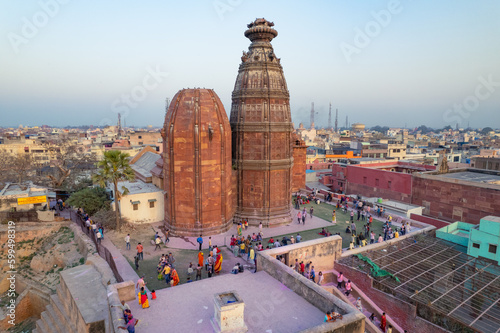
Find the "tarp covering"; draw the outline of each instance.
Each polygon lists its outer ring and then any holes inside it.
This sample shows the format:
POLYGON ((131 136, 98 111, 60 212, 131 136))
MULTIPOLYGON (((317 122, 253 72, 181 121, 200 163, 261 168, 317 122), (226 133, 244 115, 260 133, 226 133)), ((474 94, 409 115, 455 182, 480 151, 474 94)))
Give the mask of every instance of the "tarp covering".
POLYGON ((376 264, 369 258, 360 254, 355 254, 354 256, 358 257, 357 258, 366 262, 371 266, 370 271, 372 276, 377 277, 382 277, 389 276, 393 278, 400 284, 400 280, 395 276, 391 273, 385 270, 380 269, 378 265, 376 264))

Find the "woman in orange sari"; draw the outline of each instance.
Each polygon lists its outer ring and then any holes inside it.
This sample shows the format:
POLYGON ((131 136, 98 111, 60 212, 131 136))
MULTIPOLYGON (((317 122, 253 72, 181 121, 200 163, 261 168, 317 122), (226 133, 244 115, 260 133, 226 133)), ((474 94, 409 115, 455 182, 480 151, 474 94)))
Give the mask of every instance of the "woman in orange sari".
POLYGON ((219 253, 217 256, 217 258, 214 267, 214 271, 216 274, 220 273, 221 269, 221 267, 223 259, 222 255, 219 253))
POLYGON ((173 286, 176 286, 179 282, 180 280, 177 272, 174 268, 173 270, 172 268, 171 277, 173 281, 173 286))
POLYGON ((202 251, 201 250, 198 254, 198 264, 203 267, 204 265, 204 255, 202 251))

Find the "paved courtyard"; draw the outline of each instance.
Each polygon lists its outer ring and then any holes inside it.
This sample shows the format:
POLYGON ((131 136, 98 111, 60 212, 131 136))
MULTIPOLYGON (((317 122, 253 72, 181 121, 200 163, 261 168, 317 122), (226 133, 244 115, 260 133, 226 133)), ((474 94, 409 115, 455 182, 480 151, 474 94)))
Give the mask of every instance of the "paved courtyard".
POLYGON ((136 333, 155 332, 213 332, 211 321, 214 314, 214 303, 213 298, 215 293, 231 291, 236 291, 245 303, 244 319, 249 332, 290 333, 299 331, 322 324, 324 316, 322 312, 279 282, 263 271, 256 273, 246 272, 236 275, 228 274, 215 278, 198 281, 194 289, 191 283, 157 291, 157 300, 150 300, 150 308, 144 309, 138 304, 137 300, 128 302, 135 317, 140 320, 136 329, 136 333))

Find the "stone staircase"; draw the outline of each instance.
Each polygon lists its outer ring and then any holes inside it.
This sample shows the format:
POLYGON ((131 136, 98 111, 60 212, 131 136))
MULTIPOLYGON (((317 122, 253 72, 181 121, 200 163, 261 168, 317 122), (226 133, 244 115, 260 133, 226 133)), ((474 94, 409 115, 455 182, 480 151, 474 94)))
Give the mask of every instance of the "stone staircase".
POLYGON ((50 304, 46 307, 46 311, 42 312, 41 317, 36 323, 36 329, 32 332, 36 333, 49 332, 77 332, 77 331, 74 325, 70 320, 70 315, 66 311, 68 310, 64 306, 60 299, 58 294, 55 294, 50 297, 50 304))
POLYGON ((97 332, 105 332, 109 318, 109 313, 106 294, 106 289, 101 282, 101 276, 92 265, 83 265, 61 272, 61 283, 57 289, 57 293, 50 296, 50 302, 45 311, 41 313, 41 317, 36 323, 36 329, 32 331, 35 333, 61 333, 76 332, 80 333, 97 332))
MULTIPOLYGON (((349 296, 345 296, 345 289, 337 289, 337 284, 336 277, 338 273, 336 270, 323 271, 325 284, 320 285, 330 292, 340 296, 345 300, 351 303, 356 308, 356 302, 358 297, 361 297, 362 312, 366 317, 366 330, 370 332, 383 332, 380 328, 380 319, 383 311, 373 303, 369 301, 368 297, 352 283, 352 290, 349 296), (375 315, 374 321, 370 321, 369 318, 373 312, 375 315)), ((398 332, 403 333, 404 331, 400 326, 393 322, 394 321, 387 315, 387 325, 392 324, 393 326, 393 332, 398 332)), ((344 282, 347 282, 347 278, 344 276, 344 282)))
MULTIPOLYGON (((363 304, 363 301, 362 304, 363 313, 368 319, 370 317, 372 313, 375 313, 375 319, 376 320, 372 321, 376 327, 380 327, 380 318, 377 316, 377 312, 373 311, 370 310, 372 309, 369 309, 367 304, 363 304)), ((348 297, 347 295, 347 298, 351 304, 355 307, 356 307, 356 303, 357 297, 355 297, 353 292, 352 291, 348 297)))

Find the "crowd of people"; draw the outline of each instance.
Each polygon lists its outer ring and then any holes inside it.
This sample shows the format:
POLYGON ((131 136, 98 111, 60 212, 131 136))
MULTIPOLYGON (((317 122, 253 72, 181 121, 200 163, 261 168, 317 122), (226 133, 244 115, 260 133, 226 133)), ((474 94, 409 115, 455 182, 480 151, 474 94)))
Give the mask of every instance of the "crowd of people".
MULTIPOLYGON (((314 266, 312 265, 312 261, 311 261, 304 263, 304 261, 299 261, 299 259, 295 259, 295 264, 290 264, 290 267, 295 271, 310 280, 319 285, 321 285, 323 282, 324 277, 322 271, 318 272, 318 280, 317 278, 314 266)), ((277 256, 277 260, 279 260, 283 263, 286 264, 284 256, 280 255, 281 256, 277 256)))
POLYGON ((89 233, 92 232, 95 236, 98 244, 101 244, 102 239, 104 239, 104 228, 102 224, 94 222, 88 214, 84 212, 82 208, 78 208, 77 211, 77 215, 81 218, 82 218, 85 223, 86 228, 88 229, 89 233))
POLYGON ((127 330, 130 333, 135 333, 135 328, 139 320, 134 318, 131 311, 130 307, 125 301, 121 301, 121 304, 115 305, 111 305, 111 307, 117 307, 121 309, 123 315, 124 323, 125 321, 125 326, 119 326, 118 328, 127 330))

